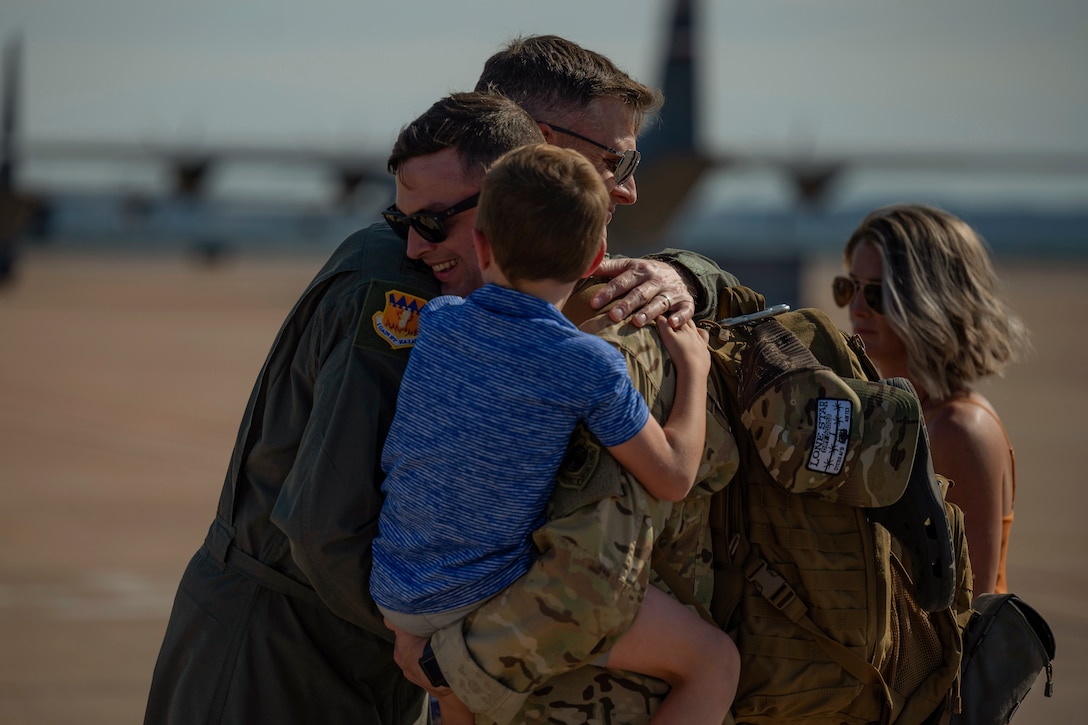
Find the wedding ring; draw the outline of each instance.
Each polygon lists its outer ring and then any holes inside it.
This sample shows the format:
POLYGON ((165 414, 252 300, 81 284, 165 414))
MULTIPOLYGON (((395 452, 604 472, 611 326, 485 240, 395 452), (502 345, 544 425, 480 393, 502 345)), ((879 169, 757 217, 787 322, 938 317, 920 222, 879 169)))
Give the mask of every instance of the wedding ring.
POLYGON ((659 295, 665 298, 667 306, 666 309, 667 310, 671 309, 672 305, 671 300, 667 294, 663 292, 658 294, 661 294, 659 295))

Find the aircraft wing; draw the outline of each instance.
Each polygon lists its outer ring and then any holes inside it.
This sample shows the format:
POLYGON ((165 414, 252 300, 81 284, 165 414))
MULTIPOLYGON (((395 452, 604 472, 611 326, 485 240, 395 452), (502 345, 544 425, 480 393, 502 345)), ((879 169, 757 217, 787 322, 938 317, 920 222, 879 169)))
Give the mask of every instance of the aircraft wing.
POLYGON ((28 142, 23 147, 23 158, 39 160, 126 162, 161 164, 170 170, 174 179, 175 193, 184 197, 197 197, 203 193, 209 177, 218 167, 245 165, 326 169, 336 182, 341 198, 346 198, 362 183, 388 184, 392 178, 386 168, 387 154, 346 149, 292 147, 288 145, 281 146, 176 144, 152 142, 56 140, 28 142))

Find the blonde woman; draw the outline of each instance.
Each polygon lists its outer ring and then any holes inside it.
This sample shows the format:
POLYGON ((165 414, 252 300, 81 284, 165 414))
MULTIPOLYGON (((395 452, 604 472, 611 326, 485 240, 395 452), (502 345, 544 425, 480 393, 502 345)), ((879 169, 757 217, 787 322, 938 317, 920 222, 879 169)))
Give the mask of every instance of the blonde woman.
POLYGON ((1007 591, 1006 561, 1016 487, 1015 462, 1012 444, 994 406, 972 387, 975 380, 998 373, 1029 348, 1027 331, 999 294, 999 286, 985 243, 968 224, 941 209, 920 205, 900 205, 876 209, 861 222, 845 246, 844 257, 848 275, 836 278, 832 286, 837 305, 848 308, 852 325, 884 377, 908 377, 918 392, 929 432, 935 470, 954 481, 947 498, 963 510, 974 578, 974 594, 1007 591))

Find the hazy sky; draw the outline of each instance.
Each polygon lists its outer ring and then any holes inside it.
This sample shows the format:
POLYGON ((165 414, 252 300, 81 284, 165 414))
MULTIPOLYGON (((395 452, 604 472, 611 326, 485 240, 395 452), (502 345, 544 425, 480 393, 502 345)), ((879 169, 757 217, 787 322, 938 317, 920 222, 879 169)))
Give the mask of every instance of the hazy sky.
MULTIPOLYGON (((0 0, 0 33, 22 32, 24 47, 24 135, 29 140, 72 138, 224 143, 236 142, 387 149, 401 126, 446 92, 470 89, 485 58, 517 33, 557 33, 603 53, 644 82, 658 83, 667 0, 299 0, 0 0)), ((705 58, 701 71, 703 139, 710 148, 809 149, 898 148, 1050 150, 1088 153, 1088 3, 1083 0, 701 0, 697 41, 705 58)))

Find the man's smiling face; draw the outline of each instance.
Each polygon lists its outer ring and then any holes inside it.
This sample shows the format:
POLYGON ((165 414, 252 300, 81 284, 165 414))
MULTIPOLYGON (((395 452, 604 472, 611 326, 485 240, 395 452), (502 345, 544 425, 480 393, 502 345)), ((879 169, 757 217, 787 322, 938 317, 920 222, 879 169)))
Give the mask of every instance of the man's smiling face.
MULTIPOLYGON (((396 207, 405 214, 424 212, 442 212, 478 192, 480 187, 480 180, 470 181, 465 178, 456 149, 449 148, 435 154, 410 159, 401 166, 396 176, 396 207)), ((466 296, 483 284, 473 243, 472 231, 477 211, 473 208, 444 219, 446 239, 439 243, 432 243, 421 237, 415 229, 410 230, 407 242, 407 255, 428 264, 439 283, 443 294, 466 296)))

